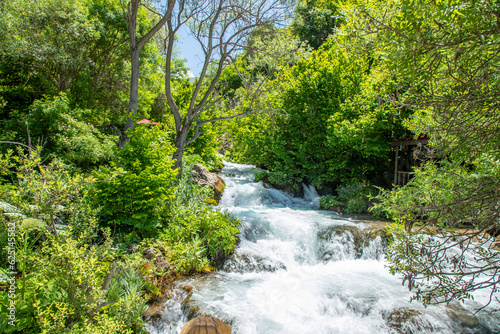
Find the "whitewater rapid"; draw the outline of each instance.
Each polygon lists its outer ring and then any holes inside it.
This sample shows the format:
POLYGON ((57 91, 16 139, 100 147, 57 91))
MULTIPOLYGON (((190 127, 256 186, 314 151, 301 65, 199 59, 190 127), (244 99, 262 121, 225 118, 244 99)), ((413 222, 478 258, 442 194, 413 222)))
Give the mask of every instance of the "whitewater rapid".
POLYGON ((409 303, 411 293, 401 283, 401 277, 390 275, 384 256, 386 240, 372 225, 344 218, 334 213, 318 210, 318 197, 312 187, 305 188, 305 198, 297 198, 253 180, 255 167, 226 163, 221 174, 227 185, 219 207, 228 210, 241 221, 240 242, 234 254, 219 272, 202 278, 192 279, 182 283, 193 287, 192 292, 184 303, 182 316, 165 326, 156 333, 179 333, 188 315, 212 315, 231 325, 233 333, 244 334, 347 333, 351 334, 394 333, 490 333, 500 331, 499 317, 493 310, 500 308, 496 302, 488 308, 473 314, 490 296, 487 292, 477 292, 474 301, 450 306, 441 305, 425 307, 417 302, 409 303))

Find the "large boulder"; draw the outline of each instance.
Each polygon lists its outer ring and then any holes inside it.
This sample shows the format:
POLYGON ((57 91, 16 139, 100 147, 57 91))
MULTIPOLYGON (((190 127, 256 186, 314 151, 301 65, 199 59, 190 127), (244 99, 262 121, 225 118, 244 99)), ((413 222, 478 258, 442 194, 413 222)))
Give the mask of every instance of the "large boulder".
POLYGON ((200 185, 206 185, 214 190, 214 194, 213 198, 218 205, 225 187, 225 182, 221 177, 214 173, 209 172, 207 168, 200 164, 194 164, 192 171, 192 175, 195 181, 200 185))
POLYGON ((220 320, 216 318, 212 317, 196 317, 184 325, 183 330, 182 328, 181 334, 231 334, 231 328, 226 324, 220 320))

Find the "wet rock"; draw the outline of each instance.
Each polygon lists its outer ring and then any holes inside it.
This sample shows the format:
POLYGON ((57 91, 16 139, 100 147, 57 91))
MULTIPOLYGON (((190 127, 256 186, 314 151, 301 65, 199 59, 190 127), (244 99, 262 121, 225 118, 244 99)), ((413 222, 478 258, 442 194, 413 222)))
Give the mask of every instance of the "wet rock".
POLYGON ((240 227, 240 232, 241 238, 252 242, 256 242, 257 240, 267 238, 269 235, 269 226, 265 226, 261 224, 257 224, 250 222, 242 221, 240 227))
POLYGON ((220 320, 216 318, 212 317, 196 317, 184 325, 183 330, 182 328, 181 334, 231 334, 231 328, 226 324, 220 320))
POLYGON ((330 207, 329 206, 328 211, 331 211, 339 214, 341 215, 345 214, 343 212, 343 208, 339 205, 334 205, 330 207))
POLYGON ((343 260, 348 259, 358 259, 365 255, 374 256, 378 256, 372 251, 364 254, 371 242, 380 236, 381 244, 378 246, 377 253, 383 253, 387 245, 387 239, 385 229, 358 228, 358 226, 348 225, 332 225, 318 230, 318 236, 319 243, 318 252, 318 256, 323 262, 343 260))
POLYGON ((422 312, 404 307, 403 307, 398 309, 394 310, 387 316, 386 321, 389 327, 393 329, 398 333, 405 334, 409 334, 433 331, 432 325, 428 322, 420 318, 422 312))
POLYGON ((474 328, 479 326, 479 319, 471 312, 465 309, 460 303, 456 301, 451 301, 447 306, 447 312, 450 317, 455 321, 459 322, 463 326, 469 327, 470 328, 474 328))
POLYGON ((200 185, 206 185, 213 189, 214 193, 213 198, 218 204, 220 200, 225 187, 225 182, 221 177, 214 173, 209 172, 207 168, 206 168, 200 164, 195 164, 192 171, 192 175, 196 183, 200 185))
POLYGON ((191 286, 191 290, 184 300, 182 301, 181 306, 182 313, 185 314, 187 319, 189 320, 202 316, 211 316, 201 312, 200 306, 196 304, 196 302, 192 300, 193 291, 191 286))
POLYGON ((185 285, 181 287, 182 290, 183 288, 183 290, 188 292, 188 293, 192 291, 193 289, 193 287, 189 285, 185 285))
POLYGON ((225 271, 230 272, 246 273, 249 272, 264 272, 262 271, 273 272, 279 270, 286 269, 286 266, 282 262, 276 263, 266 258, 255 255, 243 254, 235 253, 227 260, 223 268, 225 271))
POLYGON ((421 312, 411 309, 404 307, 403 308, 397 309, 391 312, 387 318, 388 323, 398 326, 399 326, 403 323, 408 322, 413 320, 415 316, 421 315, 421 312))
MULTIPOLYGON (((210 263, 214 268, 219 269, 223 268, 224 265, 228 258, 227 254, 222 249, 218 251, 214 256, 210 257, 210 263)), ((210 270, 206 270, 205 273, 210 273, 210 270)))
POLYGON ((143 319, 146 321, 148 321, 152 319, 161 318, 162 316, 162 314, 163 304, 154 304, 150 306, 149 306, 145 313, 143 315, 143 319))

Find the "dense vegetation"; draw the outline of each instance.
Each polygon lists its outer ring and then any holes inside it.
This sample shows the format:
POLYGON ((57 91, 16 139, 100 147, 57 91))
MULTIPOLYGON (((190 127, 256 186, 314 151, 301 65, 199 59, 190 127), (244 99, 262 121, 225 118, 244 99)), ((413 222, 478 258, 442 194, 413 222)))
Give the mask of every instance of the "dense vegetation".
POLYGON ((143 315, 147 303, 162 300, 167 284, 178 275, 211 271, 235 248, 238 222, 230 214, 210 207, 211 190, 194 184, 190 166, 200 162, 215 172, 223 166, 218 151, 225 152, 225 159, 258 165, 263 170, 256 178, 299 195, 303 184, 313 184, 323 196, 320 205, 349 213, 370 212, 396 221, 389 255, 390 271, 401 273, 418 300, 431 303, 467 298, 474 289, 487 288, 494 296, 499 280, 499 255, 493 238, 499 235, 500 172, 498 86, 500 9, 495 1, 451 1, 445 2, 357 0, 298 0, 292 19, 285 29, 270 1, 263 1, 258 20, 247 10, 248 19, 201 2, 182 1, 166 9, 162 1, 71 0, 6 0, 1 3, 0 40, 0 269, 1 331, 8 333, 143 333, 143 315), (432 138, 426 152, 421 152, 422 168, 415 169, 413 178, 405 187, 392 187, 394 155, 390 142, 424 134, 432 138), (196 80, 187 79, 184 60, 175 57, 175 32, 186 23, 207 52, 202 72, 196 80), (446 255, 450 242, 467 247, 474 241, 476 258, 485 261, 476 266, 466 261, 465 254, 446 255), (221 44, 214 48, 213 34, 236 29, 219 20, 220 15, 233 18, 241 30, 230 38, 219 35, 221 44), (413 226, 432 226, 445 238, 426 238, 411 231, 413 226), (16 311, 16 326, 9 326, 11 302, 16 311), (145 118, 159 123, 154 126, 137 122, 145 118), (467 233, 454 234, 457 228, 467 228, 467 233), (180 16, 168 14, 170 10, 183 12, 180 16))

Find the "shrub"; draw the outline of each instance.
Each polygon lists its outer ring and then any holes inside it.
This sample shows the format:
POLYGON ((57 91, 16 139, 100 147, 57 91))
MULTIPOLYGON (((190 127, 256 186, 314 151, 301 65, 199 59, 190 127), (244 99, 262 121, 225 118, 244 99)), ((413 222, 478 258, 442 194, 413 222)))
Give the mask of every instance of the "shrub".
POLYGON ((268 171, 259 169, 256 169, 254 173, 255 180, 256 182, 265 181, 268 179, 268 171))
MULTIPOLYGON (((103 286, 103 282, 115 255, 109 229, 98 231, 95 211, 91 209, 83 177, 79 174, 71 175, 58 159, 44 166, 40 160, 39 149, 26 154, 20 149, 17 156, 13 156, 12 152, 0 158, 0 164, 15 169, 17 177, 4 195, 5 199, 16 205, 0 202, 1 209, 4 213, 0 227, 0 245, 5 248, 9 229, 15 228, 16 269, 19 273, 15 280, 16 288, 15 304, 16 310, 16 326, 8 326, 6 321, 7 307, 12 299, 6 290, 0 290, 0 332, 11 333, 114 333, 141 332, 143 327, 141 318, 145 305, 142 295, 140 278, 131 266, 125 267, 128 275, 119 270, 112 285, 113 289, 125 293, 115 298, 111 293, 107 298, 103 286), (103 237, 102 244, 95 243, 97 234, 103 237)), ((7 275, 12 269, 2 260, 0 274, 7 275)))
POLYGON ((85 121, 86 115, 89 111, 78 109, 73 109, 69 106, 69 102, 65 94, 61 94, 51 99, 46 99, 35 101, 28 116, 28 127, 33 141, 43 143, 45 153, 54 155, 64 160, 65 162, 77 165, 79 167, 87 168, 108 161, 113 155, 116 146, 111 137, 102 134, 92 125, 85 121))
POLYGON ((129 233, 131 228, 143 236, 153 233, 156 228, 163 226, 174 196, 176 178, 177 172, 172 169, 174 162, 172 156, 174 149, 168 141, 167 134, 158 127, 149 128, 139 125, 130 135, 130 140, 123 150, 119 151, 115 160, 109 168, 102 167, 99 172, 93 173, 97 180, 94 191, 96 202, 102 204, 100 212, 102 222, 110 224, 114 224, 124 227, 129 233))
POLYGON ((158 238, 172 249, 171 260, 180 272, 188 273, 192 271, 202 271, 208 269, 208 265, 217 266, 222 258, 233 252, 236 246, 236 235, 239 231, 237 227, 240 222, 227 213, 219 211, 213 208, 205 202, 211 189, 201 187, 190 182, 185 178, 179 185, 175 194, 176 200, 171 214, 169 226, 161 231, 158 238))
POLYGON ((338 200, 337 196, 331 195, 324 195, 326 196, 321 196, 319 200, 320 202, 320 206, 322 209, 326 209, 326 210, 333 206, 339 206, 344 204, 342 202, 338 200))
POLYGON ((331 195, 322 196, 320 199, 320 208, 327 209, 333 206, 341 206, 346 214, 352 214, 367 212, 367 202, 372 198, 376 188, 367 184, 354 181, 348 184, 337 187, 337 196, 331 195))
POLYGON ((352 199, 348 201, 345 208, 345 212, 349 214, 362 213, 366 211, 367 209, 366 201, 363 199, 358 199, 352 199))

